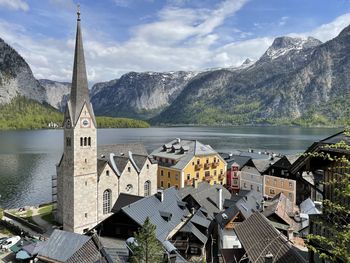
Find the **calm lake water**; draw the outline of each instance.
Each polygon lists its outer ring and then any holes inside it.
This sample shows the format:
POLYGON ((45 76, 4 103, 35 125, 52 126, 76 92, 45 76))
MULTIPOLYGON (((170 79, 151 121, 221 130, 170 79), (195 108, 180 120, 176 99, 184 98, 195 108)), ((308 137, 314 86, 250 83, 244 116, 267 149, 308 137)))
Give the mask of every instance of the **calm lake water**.
MULTIPOLYGON (((175 138, 196 139, 211 146, 218 151, 246 150, 250 148, 278 152, 286 154, 292 154, 302 152, 314 142, 340 131, 340 129, 322 128, 272 127, 175 127, 169 128, 127 129, 98 129, 98 145, 119 143, 140 142, 144 143, 149 152, 161 145, 175 138)), ((40 130, 38 131, 4 131, 0 133, 0 206, 7 208, 38 204, 51 201, 51 177, 55 172, 55 165, 60 159, 63 149, 63 130, 40 130)))

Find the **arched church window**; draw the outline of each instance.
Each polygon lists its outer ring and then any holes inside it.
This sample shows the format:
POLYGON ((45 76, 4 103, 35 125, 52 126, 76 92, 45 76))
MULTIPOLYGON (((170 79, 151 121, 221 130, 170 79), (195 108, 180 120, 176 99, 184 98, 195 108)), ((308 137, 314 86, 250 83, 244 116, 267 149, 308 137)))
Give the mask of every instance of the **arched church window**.
POLYGON ((151 183, 148 179, 144 184, 144 196, 150 196, 151 194, 151 183))
POLYGON ((91 137, 88 137, 88 145, 91 146, 91 137))
POLYGON ((111 208, 111 201, 112 191, 109 189, 108 189, 104 191, 103 196, 103 214, 108 214, 110 212, 111 208))
POLYGON ((80 141, 80 146, 83 146, 83 138, 81 136, 80 141))
POLYGON ((87 137, 84 137, 84 146, 87 146, 87 137))

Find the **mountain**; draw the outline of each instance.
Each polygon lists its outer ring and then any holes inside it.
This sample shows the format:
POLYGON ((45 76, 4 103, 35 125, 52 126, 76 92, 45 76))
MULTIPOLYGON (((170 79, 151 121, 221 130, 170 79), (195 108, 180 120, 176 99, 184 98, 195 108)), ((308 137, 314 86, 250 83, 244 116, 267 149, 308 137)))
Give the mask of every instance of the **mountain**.
POLYGON ((11 102, 11 100, 17 96, 24 96, 29 99, 34 99, 40 102, 46 101, 46 95, 45 90, 40 84, 34 77, 32 72, 29 66, 21 56, 11 47, 7 44, 0 38, 0 105, 6 104, 11 102))
POLYGON ((67 102, 70 93, 71 83, 65 82, 61 82, 44 79, 39 79, 39 84, 45 88, 46 96, 46 102, 55 108, 61 111, 63 111, 67 102))
POLYGON ((346 100, 349 98, 350 86, 350 27, 347 27, 335 38, 325 43, 313 38, 306 39, 286 37, 276 38, 273 43, 258 61, 249 66, 232 70, 221 69, 216 71, 200 73, 196 78, 189 82, 173 103, 158 115, 152 119, 153 123, 214 124, 248 124, 253 123, 272 124, 320 124, 325 125, 348 122, 350 115, 346 100))
POLYGON ((177 72, 169 72, 165 73, 149 72, 141 73, 131 72, 124 75, 119 79, 114 80, 107 82, 95 84, 92 88, 91 95, 91 99, 96 115, 100 115, 139 118, 145 119, 155 116, 172 103, 188 83, 197 73, 195 72, 188 72, 181 71, 177 72))

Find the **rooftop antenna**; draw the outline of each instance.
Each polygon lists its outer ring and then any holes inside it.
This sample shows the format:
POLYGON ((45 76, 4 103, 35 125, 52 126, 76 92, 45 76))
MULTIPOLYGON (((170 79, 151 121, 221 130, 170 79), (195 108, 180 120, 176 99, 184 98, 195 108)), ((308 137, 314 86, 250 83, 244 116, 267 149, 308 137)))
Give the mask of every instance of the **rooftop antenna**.
POLYGON ((78 4, 77 7, 77 20, 80 21, 80 13, 81 15, 80 8, 80 4, 78 4))

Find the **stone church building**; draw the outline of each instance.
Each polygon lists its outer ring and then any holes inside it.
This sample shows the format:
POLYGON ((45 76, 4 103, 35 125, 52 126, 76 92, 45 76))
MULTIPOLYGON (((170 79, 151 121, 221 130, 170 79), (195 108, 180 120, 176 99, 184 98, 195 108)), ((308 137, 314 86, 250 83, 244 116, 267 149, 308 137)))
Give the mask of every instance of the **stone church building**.
POLYGON ((57 166, 57 177, 53 178, 53 201, 57 202, 55 210, 56 220, 63 225, 63 229, 71 232, 82 233, 93 227, 111 214, 111 209, 121 192, 134 195, 145 196, 155 194, 157 189, 157 163, 149 157, 143 145, 137 144, 130 144, 97 146, 97 125, 92 105, 90 102, 80 22, 80 13, 78 9, 77 27, 72 82, 70 98, 67 104, 64 115, 64 152, 57 166))

